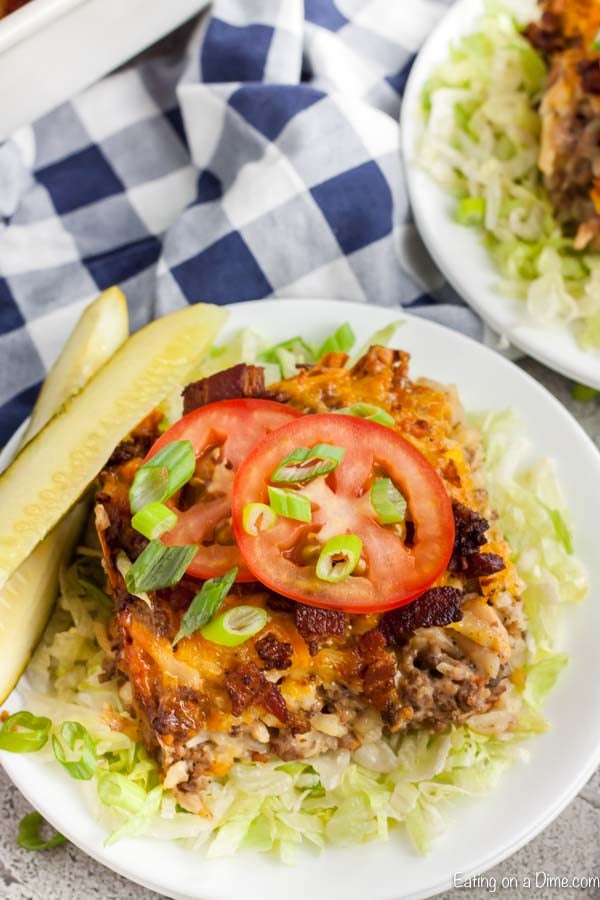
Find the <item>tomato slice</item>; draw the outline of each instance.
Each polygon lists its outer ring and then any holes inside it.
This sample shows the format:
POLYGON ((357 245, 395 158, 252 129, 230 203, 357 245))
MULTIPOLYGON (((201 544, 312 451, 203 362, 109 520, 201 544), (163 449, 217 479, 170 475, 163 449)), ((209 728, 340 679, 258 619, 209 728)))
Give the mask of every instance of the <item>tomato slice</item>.
POLYGON ((446 570, 454 545, 454 525, 451 502, 440 478, 427 460, 394 430, 359 418, 331 414, 305 415, 263 439, 240 466, 234 481, 232 509, 235 537, 248 567, 260 582, 282 595, 310 605, 359 613, 382 611, 401 606, 421 595, 446 570), (309 523, 279 516, 273 526, 252 536, 244 530, 243 511, 248 503, 268 503, 268 489, 271 477, 285 457, 297 448, 311 448, 324 442, 344 448, 345 456, 333 472, 294 486, 294 490, 310 499, 312 519, 309 523), (355 534, 362 540, 362 560, 352 574, 336 584, 317 577, 315 560, 326 541, 337 535, 355 534), (413 526, 381 524, 371 502, 370 490, 374 477, 389 477, 407 502, 406 518, 413 526))
POLYGON ((178 513, 178 523, 160 539, 167 545, 198 544, 198 551, 187 570, 190 575, 204 580, 223 574, 234 567, 238 567, 237 581, 254 581, 255 577, 246 566, 236 545, 231 526, 231 493, 234 477, 240 465, 257 443, 270 433, 302 415, 296 410, 274 401, 255 399, 237 399, 220 401, 201 407, 180 419, 157 440, 148 453, 146 461, 169 443, 181 440, 190 440, 197 458, 194 478, 167 505, 178 513))

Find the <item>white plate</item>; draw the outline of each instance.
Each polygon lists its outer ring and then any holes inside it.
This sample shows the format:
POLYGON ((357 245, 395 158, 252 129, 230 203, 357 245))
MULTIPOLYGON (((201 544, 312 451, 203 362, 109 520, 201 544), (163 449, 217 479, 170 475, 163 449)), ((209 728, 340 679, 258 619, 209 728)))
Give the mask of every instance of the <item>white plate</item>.
POLYGON ((150 3, 145 0, 33 0, 28 4, 0 21, 0 141, 7 138, 15 129, 36 119, 100 78, 181 24, 208 4, 208 0, 164 0, 150 3))
POLYGON ((600 389, 600 353, 582 351, 568 327, 547 327, 533 322, 528 316, 523 301, 509 299, 499 291, 500 276, 476 229, 464 227, 455 222, 452 217, 455 201, 451 194, 432 179, 418 164, 418 147, 422 131, 421 98, 424 87, 436 66, 447 60, 451 44, 473 30, 483 10, 483 0, 458 0, 437 26, 420 52, 409 77, 402 106, 401 139, 410 199, 419 231, 430 253, 448 281, 493 329, 516 346, 553 369, 577 381, 600 389))
MULTIPOLYGON (((281 896, 289 900, 330 900, 333 891, 345 900, 393 900, 428 897, 451 886, 454 873, 480 873, 520 848, 553 819, 577 793, 600 762, 600 693, 597 689, 597 652, 595 636, 600 633, 600 557, 597 551, 597 511, 600 507, 600 455, 578 424, 546 390, 504 358, 473 341, 433 323, 407 315, 394 343, 413 353, 413 373, 457 384, 468 409, 501 409, 512 403, 525 419, 537 453, 555 457, 574 518, 576 546, 589 571, 592 585, 591 597, 571 614, 565 645, 572 658, 546 708, 555 729, 531 742, 531 762, 515 764, 492 795, 460 805, 450 815, 447 830, 426 859, 415 855, 399 832, 387 843, 345 849, 329 848, 320 856, 305 853, 294 871, 263 855, 240 854, 229 860, 207 860, 173 844, 146 839, 129 839, 105 849, 105 832, 88 810, 80 787, 56 766, 36 762, 35 757, 0 754, 4 767, 17 786, 52 824, 89 855, 131 879, 172 897, 208 900, 253 900, 281 896)), ((362 339, 397 318, 398 311, 336 301, 275 300, 232 305, 228 331, 251 325, 277 341, 299 334, 316 341, 347 319, 362 339)), ((20 707, 18 689, 8 703, 12 711, 20 707)))

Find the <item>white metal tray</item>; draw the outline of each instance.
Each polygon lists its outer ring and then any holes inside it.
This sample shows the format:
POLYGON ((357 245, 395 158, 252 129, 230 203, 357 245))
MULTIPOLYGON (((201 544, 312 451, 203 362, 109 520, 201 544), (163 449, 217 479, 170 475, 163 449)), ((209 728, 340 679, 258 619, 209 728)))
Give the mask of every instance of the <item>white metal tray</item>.
POLYGON ((208 0, 34 0, 0 21, 0 140, 5 139, 17 128, 36 119, 112 70, 181 24, 207 5, 208 0))

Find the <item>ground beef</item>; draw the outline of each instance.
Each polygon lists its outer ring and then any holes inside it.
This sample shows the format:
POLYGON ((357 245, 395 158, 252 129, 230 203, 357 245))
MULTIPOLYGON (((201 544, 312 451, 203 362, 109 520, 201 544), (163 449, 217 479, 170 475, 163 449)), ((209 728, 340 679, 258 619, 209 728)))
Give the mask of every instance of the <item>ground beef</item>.
POLYGON ((586 93, 600 95, 600 59, 591 59, 581 60, 577 65, 577 70, 581 78, 581 82, 583 89, 586 93))
POLYGON ((443 626, 458 621, 462 618, 462 612, 460 608, 463 596, 460 590, 450 587, 434 587, 413 602, 385 613, 380 622, 379 627, 387 643, 391 645, 402 645, 405 641, 416 629, 437 626, 443 626))
POLYGON ((256 642, 255 648, 259 656, 264 663, 263 670, 280 669, 286 669, 292 666, 292 645, 288 642, 279 641, 273 633, 269 632, 256 642))
POLYGON ((560 16, 549 12, 544 12, 540 18, 538 23, 533 22, 528 25, 524 33, 534 48, 547 55, 563 50, 566 46, 565 37, 562 32, 562 21, 560 16))
POLYGON ((262 367, 241 363, 228 369, 192 383, 186 386, 182 394, 183 398, 183 411, 184 415, 207 404, 228 399, 253 398, 274 399, 274 395, 266 390, 264 380, 264 371, 262 367))

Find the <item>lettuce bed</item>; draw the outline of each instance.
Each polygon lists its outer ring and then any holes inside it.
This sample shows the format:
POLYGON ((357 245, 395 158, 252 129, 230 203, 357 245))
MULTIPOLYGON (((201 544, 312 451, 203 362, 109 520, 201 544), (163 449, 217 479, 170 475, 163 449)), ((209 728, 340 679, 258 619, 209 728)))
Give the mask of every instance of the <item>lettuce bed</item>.
MULTIPOLYGON (((257 851, 276 851, 283 862, 293 864, 297 847, 304 842, 320 848, 329 843, 342 846, 387 839, 390 831, 402 827, 418 851, 425 854, 444 825, 443 809, 458 798, 483 794, 493 788, 508 764, 524 757, 523 739, 548 727, 539 708, 567 660, 564 654, 555 653, 562 610, 585 596, 586 580, 573 551, 567 515, 552 464, 545 460, 523 469, 527 446, 520 423, 511 411, 472 417, 484 438, 487 484, 522 579, 530 633, 525 677, 518 688, 523 696, 518 730, 499 739, 461 726, 442 734, 397 735, 354 752, 343 751, 309 762, 236 764, 225 779, 214 780, 205 797, 211 817, 202 817, 180 810, 169 790, 161 786, 156 766, 144 749, 127 736, 127 685, 119 690, 116 681, 102 681, 104 651, 109 649, 108 627, 112 601, 102 592, 103 575, 92 531, 61 579, 61 592, 57 608, 27 672, 29 688, 21 688, 30 711, 48 719, 39 728, 51 737, 36 757, 55 765, 57 761, 82 784, 95 815, 106 824, 109 843, 136 834, 183 841, 193 849, 204 846, 209 857, 228 855, 241 848, 257 851), (110 730, 111 722, 126 731, 110 730)), ((244 330, 224 350, 216 349, 200 374, 243 360, 267 362, 275 379, 296 360, 310 360, 316 353, 298 337, 268 350, 259 335, 244 330)), ((350 350, 355 338, 341 327, 330 340, 336 348, 350 350)), ((374 335, 369 343, 388 342, 397 324, 374 335)))
POLYGON ((485 11, 474 32, 460 40, 451 50, 448 61, 436 69, 423 94, 425 129, 420 152, 421 165, 442 185, 456 196, 455 218, 459 223, 478 229, 502 276, 502 291, 508 296, 523 300, 532 319, 541 324, 570 324, 582 348, 587 350, 600 347, 600 255, 575 251, 572 238, 564 235, 555 217, 537 165, 540 143, 540 118, 537 110, 546 84, 547 72, 543 59, 521 34, 523 24, 537 17, 535 4, 527 0, 512 4, 487 0, 485 11))

